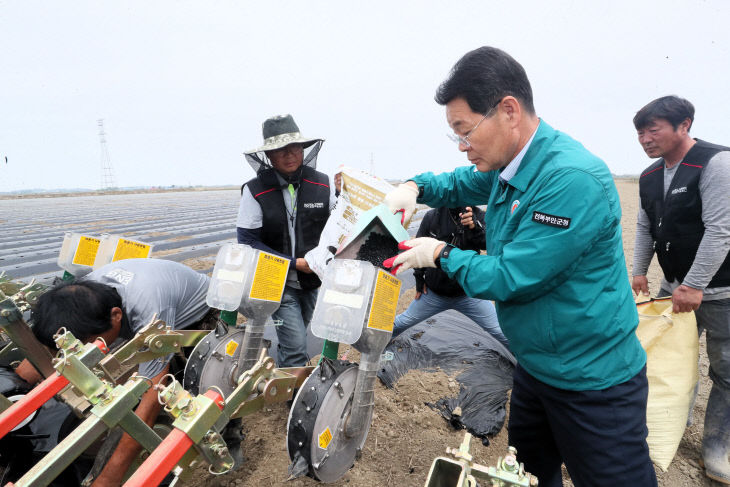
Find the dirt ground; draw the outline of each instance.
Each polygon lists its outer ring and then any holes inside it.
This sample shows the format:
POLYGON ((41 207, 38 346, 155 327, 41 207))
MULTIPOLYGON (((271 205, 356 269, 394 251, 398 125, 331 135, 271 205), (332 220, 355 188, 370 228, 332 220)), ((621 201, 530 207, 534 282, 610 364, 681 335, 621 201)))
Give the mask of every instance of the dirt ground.
MULTIPOLYGON (((374 418, 362 457, 355 465, 335 486, 423 486, 431 464, 436 457, 444 455, 446 447, 459 447, 465 432, 455 430, 435 411, 424 404, 448 395, 457 395, 459 386, 443 372, 413 371, 402 378, 394 389, 388 390, 378 382, 374 418)), ((294 487, 314 486, 318 483, 308 478, 286 482, 289 461, 285 443, 288 409, 282 405, 265 410, 246 419, 244 423, 247 435, 242 448, 247 461, 239 471, 220 477, 211 477, 201 471, 196 473, 186 485, 217 486, 276 486, 285 484, 294 487)), ((674 460, 666 473, 656 470, 660 486, 668 487, 720 485, 705 478, 699 464, 705 407, 709 391, 708 364, 703 340, 701 346, 700 391, 693 413, 694 424, 687 429, 674 460)), ((624 246, 629 268, 633 249, 638 198, 638 185, 636 181, 620 180, 616 182, 622 200, 623 216, 624 246)), ((472 452, 476 462, 485 465, 494 465, 507 446, 506 427, 491 440, 490 446, 483 446, 478 439, 472 442, 472 452)), ((654 262, 650 271, 650 283, 653 292, 657 292, 660 279, 658 265, 654 262)), ((411 290, 400 303, 399 308, 404 310, 414 295, 411 290)), ((572 485, 566 474, 566 485, 572 485)), ((350 360, 356 354, 349 353, 350 360)))

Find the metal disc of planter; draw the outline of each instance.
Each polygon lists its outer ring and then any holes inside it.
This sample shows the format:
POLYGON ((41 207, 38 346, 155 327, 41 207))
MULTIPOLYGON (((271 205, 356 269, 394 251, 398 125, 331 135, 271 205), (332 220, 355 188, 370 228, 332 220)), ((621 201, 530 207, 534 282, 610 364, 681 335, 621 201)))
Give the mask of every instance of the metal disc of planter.
POLYGON ((190 355, 185 368, 183 382, 184 388, 194 394, 205 391, 212 386, 218 387, 226 398, 235 389, 237 376, 244 371, 238 371, 239 348, 243 342, 244 330, 232 328, 225 334, 217 334, 213 331, 197 344, 190 355))
POLYGON ((313 372, 301 387, 292 405, 287 426, 287 449, 291 460, 290 473, 293 477, 308 475, 323 482, 333 482, 341 478, 353 465, 365 441, 366 433, 357 438, 348 438, 344 433, 346 421, 349 417, 358 370, 356 364, 325 359, 313 372))

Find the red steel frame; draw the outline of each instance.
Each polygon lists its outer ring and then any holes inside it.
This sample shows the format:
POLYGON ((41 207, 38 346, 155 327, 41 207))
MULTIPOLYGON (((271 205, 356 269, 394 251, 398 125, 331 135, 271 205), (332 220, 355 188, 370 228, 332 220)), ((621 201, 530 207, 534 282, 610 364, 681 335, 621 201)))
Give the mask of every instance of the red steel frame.
MULTIPOLYGON (((70 382, 64 376, 56 374, 47 378, 28 393, 20 400, 16 402, 0 415, 0 438, 2 438, 11 431, 19 424, 64 388, 70 382)), ((93 343, 103 352, 107 354, 108 350, 103 341, 98 340, 93 343)))
MULTIPOLYGON (((171 431, 154 451, 150 455, 145 461, 127 481, 123 487, 146 487, 159 485, 160 483, 176 465, 194 443, 190 437, 183 431, 176 428, 171 431)), ((223 397, 217 392, 213 390, 209 390, 204 395, 215 402, 219 408, 223 409, 223 397)))

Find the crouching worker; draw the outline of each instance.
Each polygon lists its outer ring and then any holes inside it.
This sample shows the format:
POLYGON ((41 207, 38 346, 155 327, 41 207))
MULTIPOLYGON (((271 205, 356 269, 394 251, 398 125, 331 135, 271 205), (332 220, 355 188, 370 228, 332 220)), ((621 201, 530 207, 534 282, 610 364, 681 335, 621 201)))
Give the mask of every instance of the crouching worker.
MULTIPOLYGON (((500 329, 495 308, 491 301, 466 296, 464 290, 456 280, 449 277, 443 270, 436 268, 419 268, 414 271, 416 290, 415 298, 406 310, 395 318, 393 336, 396 337, 411 327, 445 310, 454 309, 468 317, 508 349, 508 341, 500 329)), ((485 249, 484 212, 477 207, 466 207, 449 208, 442 207, 428 211, 420 224, 416 237, 431 237, 449 243, 458 249, 479 251, 485 249)))
MULTIPOLYGON (((110 345, 116 341, 130 339, 156 316, 175 329, 194 328, 211 311, 205 301, 209 278, 182 264, 166 260, 150 259, 131 259, 111 263, 74 282, 64 283, 41 296, 33 312, 34 334, 44 344, 55 349, 53 337, 63 326, 76 337, 86 343, 102 338, 110 345)), ((134 459, 141 452, 141 446, 125 432, 114 452, 95 481, 94 486, 120 485, 124 475, 134 459)), ((151 427, 161 410, 156 391, 151 388, 142 396, 135 413, 151 427)), ((169 370, 171 355, 140 364, 138 374, 150 379, 156 385, 169 370)), ((32 385, 41 379, 30 365, 25 361, 15 371, 32 385)))

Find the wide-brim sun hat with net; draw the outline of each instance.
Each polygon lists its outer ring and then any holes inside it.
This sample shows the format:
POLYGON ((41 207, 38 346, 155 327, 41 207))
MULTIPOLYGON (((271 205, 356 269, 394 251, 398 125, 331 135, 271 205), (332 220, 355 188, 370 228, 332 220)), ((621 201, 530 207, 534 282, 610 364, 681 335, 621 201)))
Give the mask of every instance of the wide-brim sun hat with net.
POLYGON ((295 143, 300 144, 305 148, 310 146, 319 141, 323 141, 325 139, 317 138, 307 138, 301 135, 299 128, 293 118, 290 114, 273 116, 262 123, 263 145, 253 149, 244 152, 244 154, 251 154, 269 151, 279 149, 295 143))
POLYGON ((318 153, 324 141, 322 138, 307 138, 302 136, 296 123, 290 114, 271 117, 264 121, 262 128, 264 143, 260 147, 244 152, 245 158, 256 174, 263 169, 272 168, 265 152, 280 149, 292 144, 300 144, 305 148, 312 148, 305 154, 303 165, 311 167, 316 169, 316 162, 318 153))

